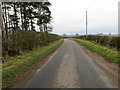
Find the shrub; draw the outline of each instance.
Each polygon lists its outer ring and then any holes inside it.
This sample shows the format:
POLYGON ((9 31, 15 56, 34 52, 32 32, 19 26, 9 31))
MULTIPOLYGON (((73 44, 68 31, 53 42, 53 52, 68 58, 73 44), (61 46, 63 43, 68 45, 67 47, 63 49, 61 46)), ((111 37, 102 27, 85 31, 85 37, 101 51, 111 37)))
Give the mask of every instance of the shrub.
POLYGON ((119 45, 120 41, 120 36, 116 37, 118 36, 114 37, 110 36, 99 36, 91 35, 86 36, 88 37, 84 36, 80 36, 76 38, 88 40, 93 42, 98 43, 105 46, 117 49, 118 50, 120 50, 120 43, 119 45))
POLYGON ((18 31, 14 34, 12 34, 7 37, 9 38, 4 38, 2 41, 2 49, 3 47, 2 52, 4 58, 6 55, 13 56, 21 54, 24 50, 25 51, 31 50, 35 48, 47 45, 50 43, 51 43, 61 38, 58 36, 58 35, 46 33, 44 31, 43 33, 31 31, 18 31))

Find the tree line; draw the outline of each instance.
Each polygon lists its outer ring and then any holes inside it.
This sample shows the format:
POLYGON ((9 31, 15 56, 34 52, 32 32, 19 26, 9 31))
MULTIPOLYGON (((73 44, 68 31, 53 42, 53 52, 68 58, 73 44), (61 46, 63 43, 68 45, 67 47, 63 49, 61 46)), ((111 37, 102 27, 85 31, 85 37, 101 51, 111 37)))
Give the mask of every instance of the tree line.
POLYGON ((51 3, 47 1, 48 2, 44 1, 46 2, 42 1, 44 2, 4 2, 0 3, 0 20, 1 28, 0 26, 2 33, 2 50, 3 58, 5 58, 8 56, 12 56, 21 54, 24 51, 26 51, 34 49, 34 48, 44 46, 57 40, 60 38, 58 35, 48 33, 52 31, 52 27, 50 25, 51 19, 52 21, 51 12, 49 8, 51 5, 51 3))
POLYGON ((52 4, 49 2, 2 2, 2 15, 3 19, 4 29, 2 29, 2 34, 3 38, 5 37, 9 38, 8 37, 9 34, 13 34, 19 30, 30 30, 35 31, 35 26, 38 26, 39 27, 39 31, 42 32, 46 32, 48 27, 50 28, 52 27, 49 27, 49 24, 52 18, 51 15, 51 11, 49 10, 49 6, 52 4))

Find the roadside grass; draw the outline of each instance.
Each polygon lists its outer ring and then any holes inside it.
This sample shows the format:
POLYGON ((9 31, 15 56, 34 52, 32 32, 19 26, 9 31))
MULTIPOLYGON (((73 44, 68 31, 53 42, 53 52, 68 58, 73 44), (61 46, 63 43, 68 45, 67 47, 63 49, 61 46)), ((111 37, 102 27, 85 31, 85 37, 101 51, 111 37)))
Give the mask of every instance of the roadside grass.
POLYGON ((28 71, 32 69, 32 67, 34 67, 38 61, 42 60, 44 57, 48 55, 55 50, 58 46, 62 44, 63 40, 63 39, 56 41, 53 43, 52 43, 47 46, 41 47, 43 48, 38 48, 32 51, 27 52, 19 56, 14 57, 10 57, 7 61, 7 62, 2 65, 2 84, 3 88, 4 88, 8 87, 11 83, 15 82, 17 78, 18 78, 22 75, 28 71))
POLYGON ((77 42, 91 51, 96 53, 102 56, 107 60, 111 62, 117 63, 120 64, 119 59, 118 61, 119 57, 118 52, 119 51, 111 49, 107 47, 103 46, 99 44, 94 43, 86 40, 78 39, 71 38, 71 40, 73 40, 77 42))

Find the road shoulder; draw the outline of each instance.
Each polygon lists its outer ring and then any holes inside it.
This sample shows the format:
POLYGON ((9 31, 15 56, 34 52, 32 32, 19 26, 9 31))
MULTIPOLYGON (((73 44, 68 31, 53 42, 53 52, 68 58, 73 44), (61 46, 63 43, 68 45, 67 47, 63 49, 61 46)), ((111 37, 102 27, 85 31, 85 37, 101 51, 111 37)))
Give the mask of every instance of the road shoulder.
POLYGON ((116 83, 118 86, 118 64, 112 63, 107 60, 101 56, 96 53, 93 52, 89 50, 83 46, 82 46, 78 43, 74 41, 74 42, 78 44, 88 56, 92 59, 94 63, 102 69, 111 77, 112 81, 116 83))
POLYGON ((20 86, 22 86, 20 85, 31 79, 38 71, 38 70, 42 69, 43 66, 50 60, 51 56, 53 56, 56 52, 57 51, 59 50, 63 43, 59 45, 56 49, 46 56, 41 60, 40 60, 35 64, 33 68, 30 69, 32 70, 30 70, 20 77, 16 82, 17 83, 12 84, 10 88, 16 88, 20 86))

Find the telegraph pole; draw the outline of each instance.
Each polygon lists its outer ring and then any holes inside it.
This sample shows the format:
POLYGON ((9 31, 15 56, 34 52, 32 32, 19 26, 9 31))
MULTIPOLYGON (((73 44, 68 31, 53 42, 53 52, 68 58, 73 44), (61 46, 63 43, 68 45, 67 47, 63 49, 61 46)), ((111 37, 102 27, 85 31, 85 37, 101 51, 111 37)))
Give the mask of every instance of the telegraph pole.
POLYGON ((87 31, 88 33, 87 28, 88 23, 87 20, 87 10, 86 13, 86 37, 87 35, 87 31))

